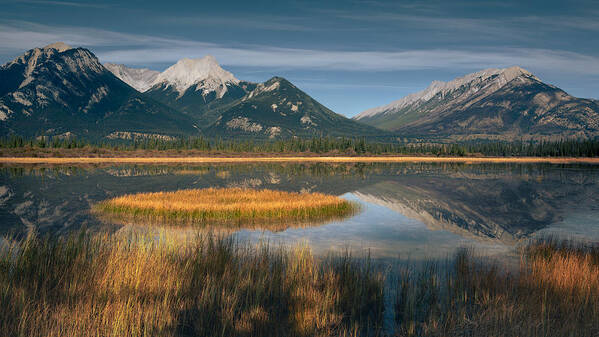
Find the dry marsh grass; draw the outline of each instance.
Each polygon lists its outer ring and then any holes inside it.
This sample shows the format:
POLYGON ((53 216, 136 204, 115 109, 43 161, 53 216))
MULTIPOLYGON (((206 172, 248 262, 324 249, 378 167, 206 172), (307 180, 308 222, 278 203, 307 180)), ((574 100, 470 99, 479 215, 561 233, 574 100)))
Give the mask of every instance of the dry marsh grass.
MULTIPOLYGON (((128 233, 122 236, 93 235, 82 233, 66 238, 32 236, 20 241, 6 240, 0 252, 0 335, 16 336, 382 336, 385 291, 383 274, 367 260, 356 259, 347 254, 316 260, 307 247, 300 245, 292 249, 274 248, 265 245, 251 246, 211 235, 188 236, 185 240, 163 231, 159 236, 128 233)), ((477 259, 469 250, 460 250, 446 269, 432 262, 419 269, 407 268, 399 275, 394 305, 397 336, 597 336, 599 332, 599 247, 549 242, 537 242, 525 247, 520 268, 508 273, 501 264, 477 259)))
POLYGON ((439 264, 431 263, 418 272, 406 268, 399 278, 395 308, 399 336, 599 336, 599 246, 586 247, 547 241, 533 243, 527 247, 523 253, 519 272, 512 273, 505 271, 500 264, 477 260, 468 250, 460 251, 448 269, 440 268, 439 264))
POLYGON ((383 276, 368 265, 345 255, 316 262, 307 247, 299 246, 294 249, 276 249, 266 246, 252 247, 212 236, 199 236, 183 244, 163 234, 160 238, 140 236, 114 237, 83 234, 65 239, 29 237, 25 240, 14 242, 0 253, 0 333, 7 336, 292 336, 348 336, 367 331, 375 335, 382 325, 383 295, 383 276))
POLYGON ((254 223, 264 223, 277 229, 277 224, 296 221, 329 219, 351 215, 356 211, 358 206, 353 203, 338 197, 319 193, 299 193, 270 190, 261 190, 242 188, 208 188, 204 189, 192 189, 169 192, 142 193, 125 195, 101 202, 93 207, 94 212, 154 223, 193 223, 205 225, 210 224, 228 224, 250 226, 254 223))

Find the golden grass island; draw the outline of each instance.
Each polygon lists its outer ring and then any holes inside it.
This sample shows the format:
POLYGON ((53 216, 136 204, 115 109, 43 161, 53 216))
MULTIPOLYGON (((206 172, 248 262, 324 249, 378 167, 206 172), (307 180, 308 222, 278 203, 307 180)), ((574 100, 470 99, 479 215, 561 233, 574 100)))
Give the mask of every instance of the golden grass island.
POLYGON ((124 195, 100 202, 92 207, 93 212, 102 215, 136 221, 143 221, 153 224, 181 224, 245 226, 254 227, 258 224, 263 224, 265 229, 278 230, 282 224, 332 220, 355 214, 359 208, 357 204, 336 196, 319 193, 302 193, 263 189, 237 188, 205 188, 203 189, 188 189, 166 192, 141 193, 124 195))

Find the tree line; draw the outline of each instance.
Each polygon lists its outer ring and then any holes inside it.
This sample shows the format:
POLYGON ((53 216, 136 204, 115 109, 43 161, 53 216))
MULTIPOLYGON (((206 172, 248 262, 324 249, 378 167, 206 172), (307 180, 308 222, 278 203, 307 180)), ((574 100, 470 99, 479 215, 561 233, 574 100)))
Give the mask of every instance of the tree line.
POLYGON ((281 153, 336 153, 352 155, 377 154, 456 156, 471 156, 478 155, 507 157, 511 156, 570 157, 599 157, 599 139, 589 140, 523 141, 506 142, 502 141, 474 141, 450 144, 440 143, 380 142, 371 142, 363 138, 344 138, 316 137, 309 139, 295 138, 280 140, 225 140, 218 138, 211 139, 203 137, 178 138, 173 140, 157 139, 109 140, 95 141, 75 138, 41 137, 29 139, 14 135, 0 138, 0 148, 11 149, 23 148, 44 149, 73 149, 77 148, 106 149, 121 151, 144 150, 194 150, 218 152, 281 153))

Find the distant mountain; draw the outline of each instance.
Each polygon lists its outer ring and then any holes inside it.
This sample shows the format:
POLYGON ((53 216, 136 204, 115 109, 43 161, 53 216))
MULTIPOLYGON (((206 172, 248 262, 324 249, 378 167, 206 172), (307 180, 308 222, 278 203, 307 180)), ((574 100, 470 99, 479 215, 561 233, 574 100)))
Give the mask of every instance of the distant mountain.
POLYGON ((220 108, 212 115, 213 123, 204 131, 209 134, 216 135, 255 137, 306 137, 322 135, 335 136, 380 136, 386 134, 380 130, 351 120, 333 112, 312 98, 285 79, 280 77, 274 77, 267 81, 259 84, 255 88, 242 98, 220 108))
POLYGON ((158 75, 145 94, 154 99, 193 117, 201 127, 207 126, 212 110, 230 102, 241 98, 257 86, 253 83, 239 80, 229 72, 220 67, 215 58, 211 56, 206 56, 202 58, 194 59, 184 58, 158 75))
POLYGON ((3 135, 14 134, 30 137, 44 135, 69 137, 73 135, 88 138, 158 138, 167 139, 174 136, 206 135, 227 138, 239 137, 252 138, 276 138, 320 136, 375 137, 390 135, 380 130, 351 120, 331 111, 283 78, 276 77, 264 83, 257 84, 238 80, 229 72, 220 67, 212 56, 196 59, 182 59, 161 73, 147 69, 137 69, 109 63, 102 65, 93 53, 84 48, 72 48, 61 42, 42 48, 36 48, 0 67, 0 130, 3 135))
POLYGON ((145 68, 131 68, 120 64, 104 63, 104 66, 110 71, 117 77, 135 89, 140 92, 145 92, 151 87, 158 76, 160 72, 153 70, 145 68))
POLYGON ((435 81, 426 89, 383 106, 367 110, 354 117, 355 120, 383 129, 396 131, 405 136, 450 138, 457 139, 486 138, 511 140, 536 136, 560 137, 599 137, 599 104, 596 100, 576 98, 556 87, 544 83, 531 73, 519 67, 512 67, 504 69, 488 69, 446 82, 435 81))
POLYGON ((36 48, 28 51, 14 60, 0 67, 0 130, 3 135, 14 133, 26 136, 51 135, 74 135, 88 137, 129 136, 133 133, 140 135, 148 134, 153 136, 190 134, 197 133, 191 120, 177 111, 146 97, 116 77, 102 65, 93 53, 84 48, 72 48, 63 43, 59 43, 40 48, 36 48))
MULTIPOLYGON (((196 59, 182 59, 158 75, 144 94, 182 112, 193 119, 205 134, 212 136, 227 137, 243 136, 253 138, 270 138, 323 135, 338 136, 381 136, 380 130, 352 121, 331 111, 283 78, 276 77, 264 83, 258 84, 239 80, 231 73, 223 69, 211 55, 196 59)), ((114 72, 118 76, 132 72, 126 71, 114 72)), ((119 66, 121 70, 127 67, 119 66)))

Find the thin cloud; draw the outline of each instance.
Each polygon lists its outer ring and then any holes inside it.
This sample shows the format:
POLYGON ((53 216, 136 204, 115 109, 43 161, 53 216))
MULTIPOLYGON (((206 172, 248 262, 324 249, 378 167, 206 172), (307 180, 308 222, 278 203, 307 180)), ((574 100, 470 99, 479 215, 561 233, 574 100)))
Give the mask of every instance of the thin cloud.
MULTIPOLYGON (((320 12, 341 20, 346 20, 366 29, 370 29, 378 34, 384 32, 391 34, 398 32, 409 32, 410 36, 419 37, 433 43, 444 45, 455 43, 463 45, 480 46, 482 41, 487 45, 492 45, 498 41, 506 43, 516 43, 522 46, 529 45, 539 46, 540 42, 544 46, 552 44, 551 39, 557 33, 575 38, 580 33, 592 33, 599 32, 599 22, 596 15, 591 11, 581 12, 576 15, 531 15, 519 12, 514 15, 493 17, 473 17, 450 15, 443 11, 426 13, 403 9, 369 10, 360 11, 340 9, 325 9, 320 12)), ((470 8, 474 3, 467 2, 470 8)), ((451 5, 458 5, 454 1, 451 5)), ((490 5, 485 1, 485 6, 490 5)))
POLYGON ((416 86, 387 85, 381 84, 361 83, 357 84, 333 83, 326 83, 322 81, 307 81, 300 79, 293 79, 298 83, 302 83, 304 86, 312 88, 340 89, 349 89, 347 88, 356 89, 366 89, 364 88, 373 89, 399 89, 406 90, 414 92, 420 90, 420 87, 416 86))
POLYGON ((466 69, 496 67, 505 67, 515 65, 537 69, 584 74, 599 74, 599 58, 571 52, 540 49, 512 48, 474 50, 433 49, 427 50, 412 50, 392 52, 384 51, 337 51, 281 48, 257 46, 249 46, 245 48, 231 48, 207 43, 189 43, 188 45, 171 48, 151 48, 107 51, 97 53, 105 61, 141 65, 150 63, 161 64, 174 62, 184 55, 195 57, 207 54, 215 56, 222 65, 253 67, 265 67, 285 69, 304 69, 350 71, 395 71, 437 69, 466 69), (144 55, 142 60, 139 55, 144 55))
POLYGON ((176 45, 179 41, 174 39, 143 35, 122 33, 111 31, 91 28, 56 26, 50 26, 34 23, 22 21, 6 21, 0 22, 0 53, 10 53, 21 52, 36 47, 59 41, 67 43, 73 46, 79 46, 93 48, 111 48, 161 46, 176 45))
POLYGON ((38 5, 57 6, 79 7, 84 8, 108 8, 109 6, 103 4, 93 3, 76 2, 60 1, 55 1, 33 0, 20 0, 15 3, 30 4, 38 5))
POLYGON ((21 22, 19 27, 12 25, 0 25, 0 38, 3 42, 0 49, 3 54, 15 53, 35 47, 58 41, 62 41, 77 46, 81 45, 92 49, 102 61, 144 66, 163 64, 171 64, 184 57, 199 57, 210 54, 216 57, 222 65, 274 69, 296 69, 350 71, 395 71, 437 69, 447 70, 476 69, 517 65, 532 69, 572 74, 599 75, 599 57, 567 51, 529 48, 499 48, 453 49, 449 48, 388 51, 367 50, 361 51, 307 49, 252 45, 241 45, 231 46, 214 43, 132 34, 128 34, 96 29, 85 29, 70 27, 53 27, 21 22))
POLYGON ((211 26, 218 25, 220 26, 249 28, 262 30, 285 31, 313 31, 322 30, 322 28, 318 28, 313 25, 297 23, 292 22, 308 21, 306 18, 290 17, 278 17, 274 18, 270 16, 260 17, 252 16, 251 18, 247 17, 223 16, 205 16, 199 15, 186 17, 179 16, 173 17, 163 17, 156 19, 161 23, 170 25, 197 26, 211 26))
POLYGON ((482 19, 478 18, 424 15, 413 15, 404 13, 382 12, 358 13, 341 10, 329 10, 328 13, 342 19, 352 20, 358 22, 380 23, 384 22, 393 26, 406 26, 418 30, 431 30, 440 31, 444 30, 468 32, 476 35, 489 34, 493 36, 514 37, 530 35, 534 36, 540 32, 550 32, 567 29, 576 30, 599 31, 599 23, 594 15, 586 16, 514 16, 493 19, 489 18, 482 19))

